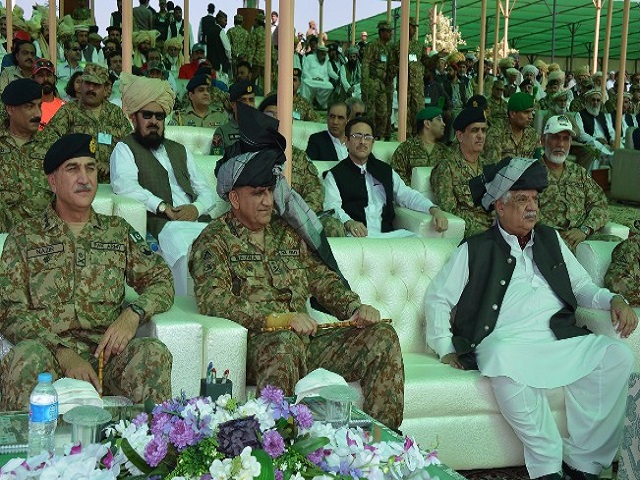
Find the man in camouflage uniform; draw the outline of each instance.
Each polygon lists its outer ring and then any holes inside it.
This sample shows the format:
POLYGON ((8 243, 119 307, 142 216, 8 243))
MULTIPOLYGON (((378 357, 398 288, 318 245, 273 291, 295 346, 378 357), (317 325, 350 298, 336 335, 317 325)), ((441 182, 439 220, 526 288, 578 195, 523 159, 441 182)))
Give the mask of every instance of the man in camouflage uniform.
POLYGON ((293 118, 297 120, 308 121, 317 121, 318 117, 311 104, 309 101, 299 94, 299 89, 301 85, 301 70, 297 68, 293 68, 293 118))
POLYGON ((373 114, 375 128, 374 135, 379 139, 383 138, 387 140, 390 136, 390 118, 392 106, 392 98, 393 90, 391 86, 398 70, 393 66, 392 57, 393 48, 390 42, 391 38, 391 25, 387 22, 383 21, 378 23, 379 38, 366 46, 362 66, 362 92, 367 111, 373 114))
POLYGON ((328 268, 282 217, 272 215, 275 202, 285 186, 277 183, 285 180, 273 174, 273 167, 284 162, 282 149, 274 145, 256 152, 243 168, 239 165, 241 156, 231 157, 218 171, 218 194, 231 204, 231 211, 211 222, 194 243, 189 264, 199 310, 203 314, 230 318, 249 330, 247 364, 247 379, 261 389, 268 385, 282 387, 286 395, 292 395, 297 381, 315 368, 327 368, 343 376, 348 381, 361 381, 364 398, 364 410, 391 428, 398 428, 402 421, 404 398, 404 373, 399 342, 393 327, 380 321, 380 313, 373 307, 362 304, 358 296, 343 285, 338 274, 328 268), (306 300, 314 295, 324 307, 341 320, 353 319, 357 327, 318 330, 316 322, 306 312, 306 300))
POLYGON ((175 111, 168 125, 189 126, 213 128, 214 129, 228 122, 229 116, 221 104, 215 104, 212 102, 211 87, 211 76, 200 74, 193 77, 188 83, 186 88, 189 101, 189 105, 186 108, 175 111))
POLYGON ((539 195, 540 222, 556 229, 567 245, 574 253, 578 244, 586 239, 620 241, 618 237, 597 233, 609 220, 608 203, 604 193, 585 169, 573 162, 565 161, 569 151, 573 134, 572 125, 565 116, 555 116, 547 120, 543 133, 544 156, 541 160, 548 170, 548 188, 539 195))
POLYGON ((244 60, 248 60, 248 55, 247 50, 249 46, 249 39, 250 33, 242 26, 243 22, 243 15, 234 15, 234 26, 227 31, 227 35, 231 44, 233 75, 235 79, 236 74, 236 70, 237 63, 244 60))
POLYGON ((265 17, 264 13, 261 9, 257 14, 255 19, 255 23, 250 35, 247 48, 248 52, 249 60, 252 64, 253 68, 253 78, 255 83, 264 86, 264 75, 265 57, 266 53, 265 48, 265 17))
MULTIPOLYGON (((300 194, 307 204, 319 217, 327 237, 342 237, 346 236, 345 228, 339 220, 330 215, 323 215, 323 210, 324 194, 319 173, 316 167, 309 157, 306 152, 292 145, 292 169, 291 186, 293 190, 300 194)), ((259 106, 259 111, 278 119, 277 110, 277 94, 266 97, 259 106)))
POLYGON ((121 108, 108 101, 105 97, 105 84, 108 80, 108 73, 106 68, 96 64, 88 64, 84 70, 81 96, 79 102, 69 102, 61 107, 43 130, 43 147, 47 148, 60 138, 71 133, 84 133, 97 137, 98 145, 96 155, 99 183, 110 183, 109 164, 111 154, 118 141, 132 131, 131 125, 121 108))
POLYGON ((506 121, 493 124, 487 135, 487 151, 490 156, 499 160, 508 156, 517 157, 534 158, 540 146, 540 137, 532 126, 534 108, 534 97, 525 92, 517 92, 510 96, 508 103, 508 117, 506 121))
POLYGON ((489 112, 488 120, 492 122, 497 121, 506 121, 507 117, 507 101, 503 99, 504 88, 504 84, 502 80, 495 80, 492 85, 491 94, 487 101, 489 112))
POLYGON ((228 122, 215 129, 210 155, 223 155, 225 149, 240 139, 240 130, 237 121, 237 103, 240 102, 255 108, 255 85, 251 82, 247 80, 242 80, 233 84, 229 91, 230 102, 233 113, 233 118, 230 118, 228 122))
POLYGON ((450 156, 450 149, 439 141, 444 135, 445 124, 442 118, 443 113, 441 109, 436 107, 427 107, 419 112, 414 123, 416 124, 417 135, 400 144, 392 156, 391 165, 407 185, 411 185, 412 171, 414 167, 433 167, 441 160, 450 156))
POLYGON ((636 307, 640 307, 640 235, 634 235, 625 240, 614 248, 611 257, 611 262, 604 279, 605 286, 611 290, 621 295, 632 305, 636 307))
POLYGON ((3 174, 0 178, 0 231, 9 232, 13 226, 21 220, 31 217, 41 212, 52 199, 52 195, 42 171, 42 157, 36 153, 34 148, 38 142, 38 129, 40 124, 41 110, 42 86, 32 79, 17 79, 10 83, 1 94, 6 116, 0 125, 0 154, 2 158, 3 174))
MULTIPOLYGON (((417 30, 418 24, 413 16, 409 21, 408 70, 407 123, 411 136, 417 133, 415 119, 418 112, 424 108, 425 102, 424 65, 429 61, 424 42, 420 41, 417 35, 417 30)), ((393 63, 399 71, 400 55, 400 45, 396 44, 393 50, 393 63)))
POLYGON ((481 108, 473 107, 467 107, 461 111, 454 121, 453 125, 459 145, 452 149, 449 157, 443 159, 436 164, 431 176, 431 186, 436 198, 436 202, 442 210, 452 213, 465 221, 465 238, 484 231, 493 224, 493 215, 474 203, 468 181, 482 173, 484 167, 495 162, 491 159, 486 158, 482 154, 486 137, 487 125, 485 114, 481 108))
POLYGON ((172 274, 160 257, 152 253, 140 235, 121 218, 96 214, 91 207, 97 185, 97 139, 85 134, 70 134, 55 142, 45 156, 44 170, 56 199, 37 218, 20 223, 6 240, 0 264, 0 297, 4 314, 1 325, 2 334, 15 345, 0 364, 1 410, 24 410, 28 408, 30 391, 35 387, 38 372, 48 371, 58 378, 66 376, 91 382, 100 393, 125 396, 138 404, 148 399, 159 402, 171 395, 171 353, 160 341, 150 338, 134 338, 138 326, 155 314, 169 309, 173 300, 172 274), (134 303, 123 309, 126 281, 141 295, 134 303), (98 358, 102 353, 104 360, 104 385, 102 390, 97 374, 98 358))

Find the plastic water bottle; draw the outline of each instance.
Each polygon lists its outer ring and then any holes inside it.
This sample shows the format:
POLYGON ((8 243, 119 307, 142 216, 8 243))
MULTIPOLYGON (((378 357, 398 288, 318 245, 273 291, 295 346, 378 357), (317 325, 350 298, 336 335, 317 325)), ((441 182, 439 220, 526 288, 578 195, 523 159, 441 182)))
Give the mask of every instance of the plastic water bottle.
POLYGON ((44 450, 54 454, 54 437, 58 416, 58 395, 55 388, 52 384, 52 373, 40 373, 38 376, 38 383, 32 392, 30 396, 29 432, 28 443, 29 447, 28 452, 29 456, 39 455, 44 450))
POLYGON ((160 247, 158 241, 151 233, 147 232, 146 237, 146 241, 149 247, 153 252, 158 253, 159 253, 160 249, 160 247))

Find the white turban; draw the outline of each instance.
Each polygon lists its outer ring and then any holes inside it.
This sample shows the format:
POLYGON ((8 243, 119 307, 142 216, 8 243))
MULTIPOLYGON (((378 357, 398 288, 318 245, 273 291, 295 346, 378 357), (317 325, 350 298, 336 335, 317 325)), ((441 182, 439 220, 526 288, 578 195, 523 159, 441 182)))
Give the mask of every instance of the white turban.
POLYGON ((533 65, 530 64, 525 66, 522 69, 522 73, 523 75, 529 73, 529 72, 533 73, 534 77, 536 77, 537 76, 539 72, 538 68, 533 65))
POLYGON ((175 95, 168 81, 157 79, 137 76, 124 72, 120 75, 120 90, 122 93, 122 108, 128 116, 138 111, 146 105, 152 102, 157 102, 167 115, 172 111, 175 100, 175 95))

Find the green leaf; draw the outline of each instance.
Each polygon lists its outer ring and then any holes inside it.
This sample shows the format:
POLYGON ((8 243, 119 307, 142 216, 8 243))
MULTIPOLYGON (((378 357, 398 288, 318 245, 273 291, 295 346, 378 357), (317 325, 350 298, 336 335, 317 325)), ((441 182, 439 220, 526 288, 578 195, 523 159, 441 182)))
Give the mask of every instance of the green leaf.
POLYGON ((260 475, 254 478, 261 480, 275 480, 275 473, 272 459, 267 452, 261 449, 254 449, 251 453, 261 465, 261 471, 260 475))
POLYGON ((301 454, 305 456, 323 447, 330 442, 327 437, 314 437, 306 439, 299 440, 292 445, 291 448, 301 454))
POLYGON ((129 443, 128 439, 124 438, 123 437, 121 445, 123 452, 127 458, 134 466, 147 475, 153 471, 152 467, 149 466, 138 454, 129 443))
POLYGON ((152 412, 156 405, 154 401, 150 399, 147 399, 144 403, 144 412, 150 415, 152 414, 152 412))

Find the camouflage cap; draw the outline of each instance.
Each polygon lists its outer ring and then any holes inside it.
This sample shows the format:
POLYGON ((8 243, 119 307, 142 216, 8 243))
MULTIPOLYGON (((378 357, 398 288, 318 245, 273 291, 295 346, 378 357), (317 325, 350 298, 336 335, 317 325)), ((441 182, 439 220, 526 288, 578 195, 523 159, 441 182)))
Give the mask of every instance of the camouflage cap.
POLYGON ((265 20, 265 14, 261 9, 256 15, 255 19, 258 21, 260 21, 264 22, 265 20))
POLYGON ((382 21, 378 23, 377 27, 378 31, 381 31, 386 30, 391 31, 392 29, 390 23, 386 21, 382 21))
POLYGON ((85 67, 82 76, 83 81, 103 85, 107 82, 108 78, 108 72, 106 68, 100 65, 93 63, 88 63, 85 67))
POLYGON ((73 133, 62 137, 53 144, 46 153, 43 164, 44 173, 48 175, 54 171, 65 162, 70 159, 82 157, 90 157, 95 158, 97 146, 96 138, 90 135, 81 133, 73 133))

